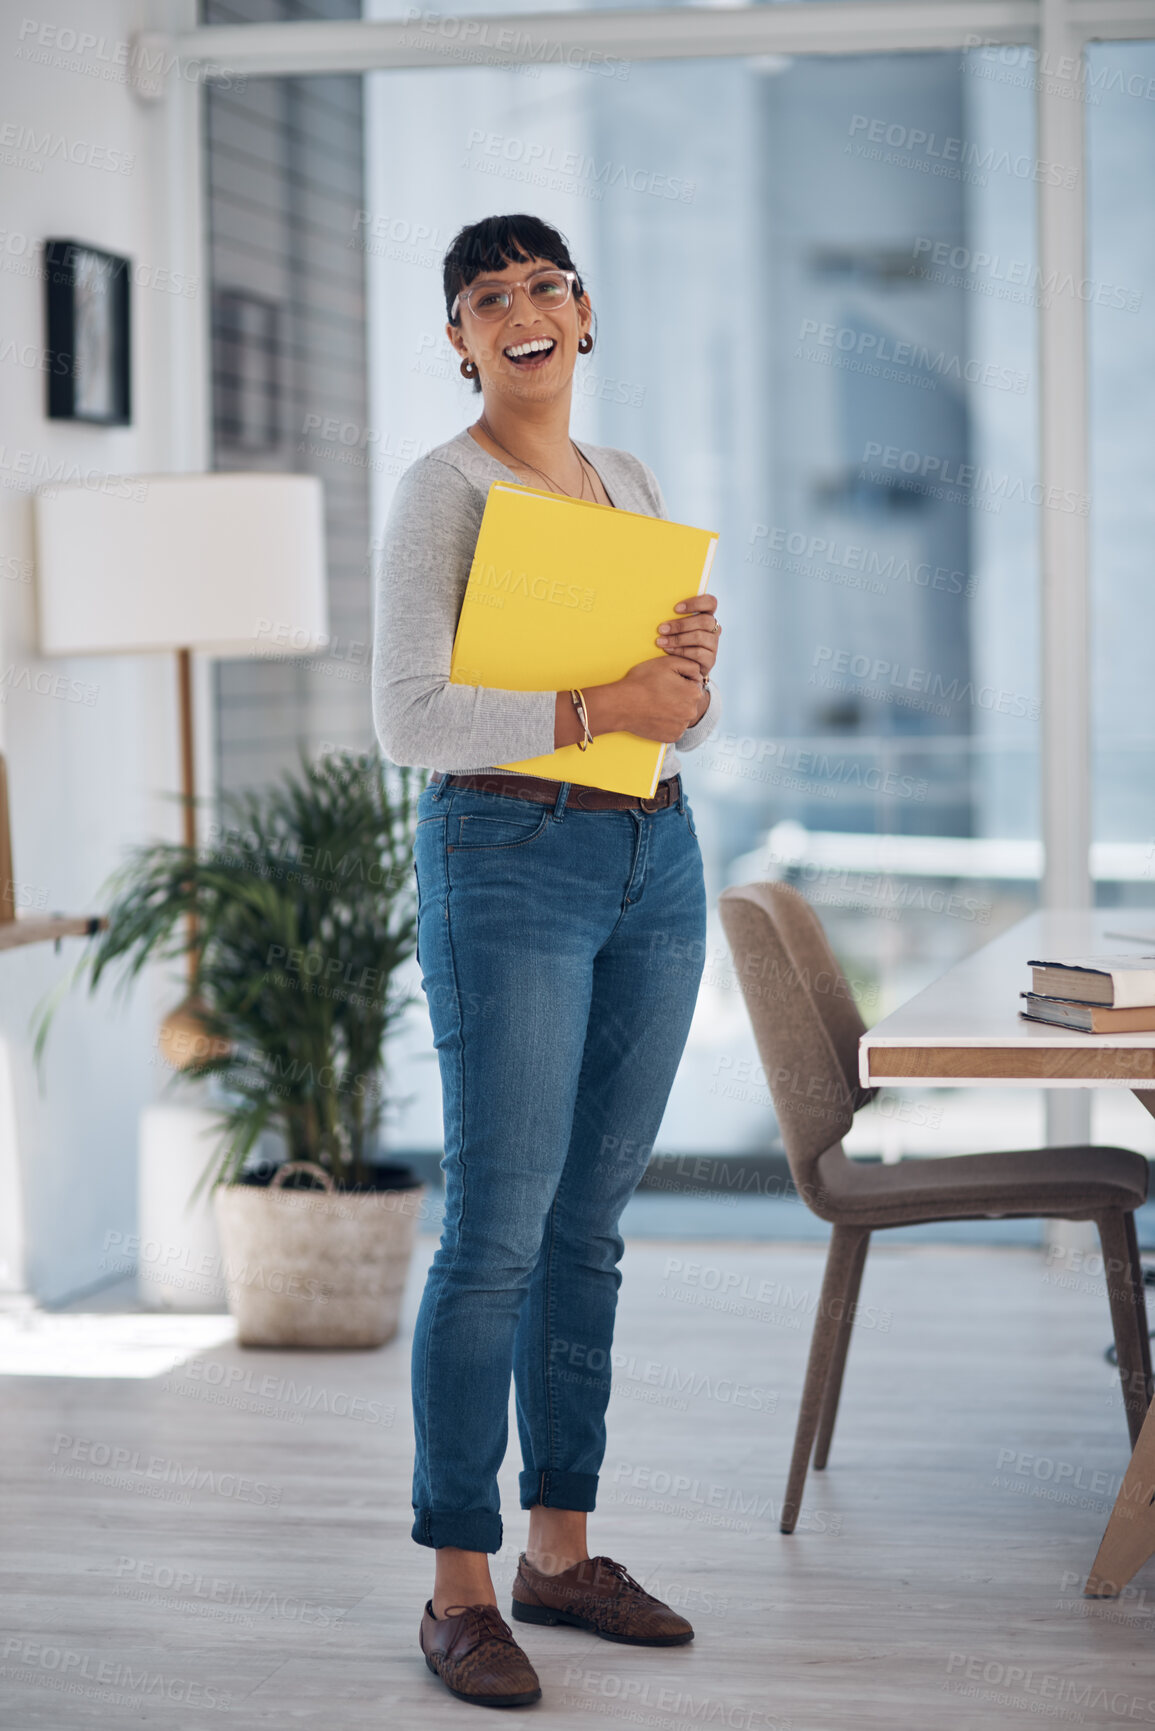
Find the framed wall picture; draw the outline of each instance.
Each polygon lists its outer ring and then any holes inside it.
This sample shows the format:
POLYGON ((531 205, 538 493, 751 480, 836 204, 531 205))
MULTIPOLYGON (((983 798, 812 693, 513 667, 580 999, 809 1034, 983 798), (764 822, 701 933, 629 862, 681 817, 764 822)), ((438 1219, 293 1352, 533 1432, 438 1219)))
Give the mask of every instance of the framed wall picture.
POLYGON ((131 420, 130 365, 130 260, 72 240, 50 239, 45 241, 48 417, 112 426, 127 425, 131 420))

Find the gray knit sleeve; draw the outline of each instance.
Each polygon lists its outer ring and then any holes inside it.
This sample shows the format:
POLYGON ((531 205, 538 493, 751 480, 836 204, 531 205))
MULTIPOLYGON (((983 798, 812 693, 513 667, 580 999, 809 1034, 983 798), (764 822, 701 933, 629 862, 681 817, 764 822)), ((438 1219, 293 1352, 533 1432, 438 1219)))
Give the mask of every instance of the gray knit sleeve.
POLYGON ((411 465, 400 478, 388 514, 376 580, 372 688, 374 725, 383 754, 396 763, 457 773, 546 754, 554 751, 555 691, 524 691, 449 684, 453 643, 484 508, 484 497, 455 466, 426 455, 411 465))
POLYGON ((692 750, 702 745, 710 736, 717 726, 720 715, 720 702, 718 690, 711 676, 711 683, 709 689, 709 704, 698 722, 686 730, 675 743, 675 749, 680 753, 692 750))

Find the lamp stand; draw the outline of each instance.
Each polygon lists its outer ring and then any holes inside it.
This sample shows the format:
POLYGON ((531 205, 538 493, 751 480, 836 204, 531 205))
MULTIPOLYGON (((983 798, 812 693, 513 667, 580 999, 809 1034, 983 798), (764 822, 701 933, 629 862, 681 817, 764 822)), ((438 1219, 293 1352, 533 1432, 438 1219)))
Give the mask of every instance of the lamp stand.
MULTIPOLYGON (((192 663, 191 651, 187 646, 176 650, 177 664, 181 769, 181 786, 183 817, 182 836, 184 846, 192 853, 197 848, 195 754, 193 720, 192 663)), ((188 945, 186 960, 190 988, 195 974, 198 927, 195 913, 188 914, 188 945)))
MULTIPOLYGON (((186 963, 189 987, 187 997, 162 1020, 158 1041, 162 1055, 173 1068, 181 1069, 209 1054, 215 1056, 227 1053, 229 1044, 208 1033, 204 1024, 204 1005, 195 998, 193 991, 199 948, 199 923, 195 913, 190 911, 187 917, 186 963)), ((182 844, 193 855, 197 849, 196 792, 191 649, 184 647, 176 650, 181 764, 182 844)))

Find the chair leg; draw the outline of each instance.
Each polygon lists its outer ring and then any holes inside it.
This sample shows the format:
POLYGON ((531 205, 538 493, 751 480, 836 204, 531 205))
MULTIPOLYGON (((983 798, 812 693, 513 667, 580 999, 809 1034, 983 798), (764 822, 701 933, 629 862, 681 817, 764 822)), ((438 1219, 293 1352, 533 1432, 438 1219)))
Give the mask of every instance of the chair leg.
POLYGON ((1113 1597, 1118 1595, 1155 1551, 1155 1407, 1151 1408, 1123 1478, 1115 1504, 1084 1590, 1084 1595, 1091 1597, 1113 1597))
POLYGON ((1098 1217, 1097 1221, 1115 1338, 1118 1365, 1132 1448, 1137 1442, 1150 1401, 1150 1354, 1145 1302, 1133 1217, 1113 1210, 1098 1217))
POLYGON ((865 1232, 851 1265, 848 1287, 828 1372, 811 1466, 814 1471, 825 1470, 838 1410, 842 1382, 863 1271, 870 1243, 870 1232, 865 1232))
POLYGON ((795 1526, 841 1323, 847 1308, 847 1297, 864 1238, 869 1239, 869 1230, 835 1225, 833 1229, 815 1321, 780 1524, 782 1533, 791 1533, 795 1526))
POLYGON ((1145 1288, 1134 1213, 1129 1211, 1124 1218, 1130 1260, 1136 1284, 1143 1364, 1147 1385, 1148 1402, 1155 1398, 1155 1377, 1153 1377, 1151 1345, 1145 1298, 1145 1288))

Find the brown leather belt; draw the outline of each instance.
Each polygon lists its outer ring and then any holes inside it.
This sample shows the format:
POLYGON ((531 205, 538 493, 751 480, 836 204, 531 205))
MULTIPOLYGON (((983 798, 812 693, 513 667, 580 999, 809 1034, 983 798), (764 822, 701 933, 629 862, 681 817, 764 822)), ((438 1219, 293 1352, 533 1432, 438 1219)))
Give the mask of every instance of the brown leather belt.
MULTIPOLYGON (((454 785, 542 804, 554 804, 563 784, 559 781, 513 773, 499 775, 443 773, 432 771, 430 777, 431 783, 450 782, 454 785)), ((659 781, 655 795, 651 799, 575 783, 570 784, 565 807, 583 810, 640 810, 648 813, 663 809, 680 798, 680 775, 659 781)))

